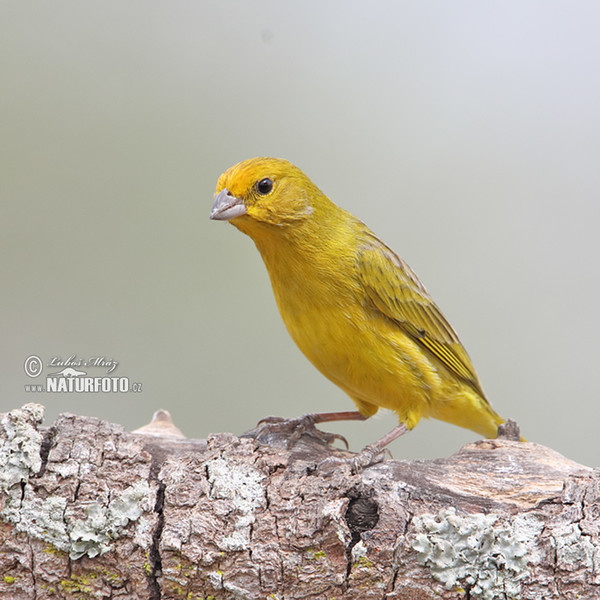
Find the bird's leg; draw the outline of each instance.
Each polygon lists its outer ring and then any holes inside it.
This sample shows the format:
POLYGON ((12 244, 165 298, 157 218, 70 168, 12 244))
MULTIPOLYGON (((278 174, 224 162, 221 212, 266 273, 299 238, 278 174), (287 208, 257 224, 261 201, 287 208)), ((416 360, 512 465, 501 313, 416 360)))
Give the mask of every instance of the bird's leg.
POLYGON ((318 423, 335 421, 354 420, 366 420, 367 417, 363 415, 358 411, 342 411, 339 412, 313 413, 305 416, 310 416, 313 420, 314 423, 318 423))
POLYGON ((366 467, 381 461, 383 452, 387 451, 386 446, 399 437, 408 432, 408 429, 404 423, 400 423, 390 431, 375 442, 366 446, 354 459, 355 468, 360 469, 366 467))
POLYGON ((349 448, 346 438, 339 434, 323 432, 315 427, 315 423, 349 420, 364 420, 367 418, 357 411, 343 411, 341 412, 313 413, 304 415, 300 417, 289 419, 271 416, 260 420, 258 424, 258 431, 257 438, 266 431, 288 432, 290 436, 288 440, 288 447, 292 447, 300 438, 305 433, 326 442, 327 444, 331 444, 337 439, 343 442, 349 448))

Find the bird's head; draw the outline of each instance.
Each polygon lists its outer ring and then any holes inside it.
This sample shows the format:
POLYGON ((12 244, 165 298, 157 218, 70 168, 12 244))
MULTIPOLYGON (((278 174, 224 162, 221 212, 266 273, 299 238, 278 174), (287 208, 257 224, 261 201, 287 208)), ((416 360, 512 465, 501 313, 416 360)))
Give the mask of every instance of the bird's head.
POLYGON ((291 163, 282 159, 263 157, 246 160, 233 166, 219 177, 210 218, 217 220, 227 220, 244 232, 252 236, 265 229, 280 228, 297 225, 307 220, 319 204, 328 203, 327 199, 303 172, 291 163))

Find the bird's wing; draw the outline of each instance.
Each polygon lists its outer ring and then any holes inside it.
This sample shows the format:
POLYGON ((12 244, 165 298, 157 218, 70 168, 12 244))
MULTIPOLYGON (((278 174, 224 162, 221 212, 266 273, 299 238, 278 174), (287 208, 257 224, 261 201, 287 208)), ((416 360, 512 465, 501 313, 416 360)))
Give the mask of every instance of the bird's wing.
POLYGON ((460 379, 466 382, 485 399, 479 380, 469 357, 456 333, 440 311, 417 276, 406 263, 374 235, 369 235, 358 253, 358 270, 360 282, 369 299, 377 310, 393 322, 403 331, 434 356, 448 369, 460 379))

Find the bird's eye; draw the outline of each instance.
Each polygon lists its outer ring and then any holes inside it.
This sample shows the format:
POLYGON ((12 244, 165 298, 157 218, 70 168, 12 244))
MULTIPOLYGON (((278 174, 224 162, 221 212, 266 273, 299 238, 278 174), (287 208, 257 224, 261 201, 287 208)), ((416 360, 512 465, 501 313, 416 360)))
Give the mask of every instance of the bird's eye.
POLYGON ((264 195, 268 194, 272 190, 273 186, 273 181, 269 178, 265 178, 257 182, 256 187, 259 194, 264 195))

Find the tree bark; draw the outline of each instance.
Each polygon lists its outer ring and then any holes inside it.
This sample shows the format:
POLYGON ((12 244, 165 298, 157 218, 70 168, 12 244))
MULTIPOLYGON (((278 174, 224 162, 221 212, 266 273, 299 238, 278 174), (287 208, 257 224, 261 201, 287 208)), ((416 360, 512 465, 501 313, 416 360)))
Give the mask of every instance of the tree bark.
POLYGON ((167 421, 163 428, 158 422, 136 434, 97 419, 64 414, 49 428, 40 427, 44 408, 32 403, 0 417, 0 598, 13 600, 70 598, 87 599, 342 600, 475 599, 600 599, 600 480, 598 471, 575 463, 541 445, 501 439, 473 442, 448 458, 425 461, 385 461, 357 470, 352 454, 335 448, 306 433, 288 450, 289 435, 275 430, 256 430, 243 437, 220 433, 203 440, 184 439, 167 421))

